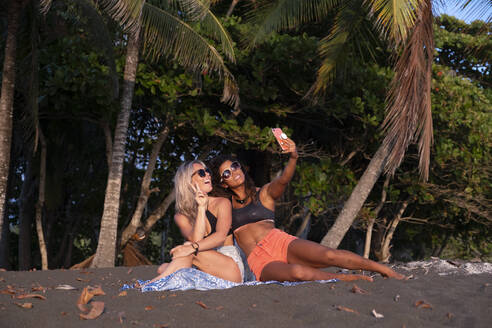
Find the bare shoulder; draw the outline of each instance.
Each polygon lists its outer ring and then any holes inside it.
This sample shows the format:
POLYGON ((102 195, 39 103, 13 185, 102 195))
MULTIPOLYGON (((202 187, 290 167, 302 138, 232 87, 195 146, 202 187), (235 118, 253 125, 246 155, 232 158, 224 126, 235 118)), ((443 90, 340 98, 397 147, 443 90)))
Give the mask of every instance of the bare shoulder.
POLYGON ((209 210, 216 210, 224 208, 226 209, 231 208, 231 203, 229 199, 222 197, 209 197, 209 210))
POLYGON ((189 222, 189 221, 188 217, 180 213, 176 213, 174 216, 174 220, 177 224, 185 222, 189 222))

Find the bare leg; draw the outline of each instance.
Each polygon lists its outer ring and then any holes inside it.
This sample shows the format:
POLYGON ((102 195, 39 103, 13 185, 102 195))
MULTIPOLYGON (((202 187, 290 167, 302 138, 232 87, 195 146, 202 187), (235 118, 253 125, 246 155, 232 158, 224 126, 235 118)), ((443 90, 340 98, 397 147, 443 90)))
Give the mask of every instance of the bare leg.
POLYGON ((213 250, 200 252, 195 256, 193 260, 193 264, 200 270, 204 272, 220 278, 234 282, 242 282, 241 274, 239 269, 237 265, 231 257, 225 255, 213 250))
POLYGON ((390 268, 386 266, 360 256, 349 251, 332 249, 310 241, 300 239, 296 239, 289 244, 287 257, 288 263, 298 264, 315 268, 320 268, 334 266, 349 269, 358 269, 377 272, 384 276, 399 279, 404 279, 403 275, 397 273, 390 268))
POLYGON ((190 268, 192 264, 192 257, 191 255, 189 256, 179 257, 173 258, 173 260, 169 263, 165 263, 159 267, 157 271, 160 274, 145 284, 148 284, 158 280, 171 274, 181 269, 186 268, 190 268))
POLYGON ((298 264, 291 264, 280 262, 271 262, 264 267, 261 274, 260 281, 267 281, 271 280, 284 281, 310 281, 319 280, 338 279, 344 281, 364 280, 373 282, 372 278, 368 276, 348 274, 336 274, 327 272, 311 267, 298 264))

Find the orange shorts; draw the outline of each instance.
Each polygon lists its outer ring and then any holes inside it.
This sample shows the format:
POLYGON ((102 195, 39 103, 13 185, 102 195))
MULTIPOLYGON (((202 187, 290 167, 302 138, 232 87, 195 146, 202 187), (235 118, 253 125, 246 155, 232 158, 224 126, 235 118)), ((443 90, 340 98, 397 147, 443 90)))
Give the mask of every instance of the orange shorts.
POLYGON ((270 263, 276 261, 287 263, 287 253, 289 244, 294 240, 298 238, 288 234, 278 229, 272 229, 256 246, 249 255, 247 259, 248 264, 251 270, 258 281, 265 266, 270 263))

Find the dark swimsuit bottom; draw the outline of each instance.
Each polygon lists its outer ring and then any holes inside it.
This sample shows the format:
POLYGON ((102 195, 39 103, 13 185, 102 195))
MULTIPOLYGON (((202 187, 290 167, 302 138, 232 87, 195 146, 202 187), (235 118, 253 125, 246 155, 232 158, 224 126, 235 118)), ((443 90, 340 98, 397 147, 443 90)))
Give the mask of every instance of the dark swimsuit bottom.
POLYGON ((246 206, 238 209, 232 209, 232 231, 234 231, 240 227, 244 225, 261 221, 266 220, 275 220, 275 212, 267 208, 260 202, 258 192, 257 194, 257 200, 252 202, 246 206))

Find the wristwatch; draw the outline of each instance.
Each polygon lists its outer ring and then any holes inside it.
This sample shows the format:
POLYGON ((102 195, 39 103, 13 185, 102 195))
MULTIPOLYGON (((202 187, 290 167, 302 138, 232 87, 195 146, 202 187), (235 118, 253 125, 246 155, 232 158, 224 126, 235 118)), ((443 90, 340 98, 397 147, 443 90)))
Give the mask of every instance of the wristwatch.
POLYGON ((194 254, 196 256, 199 250, 199 244, 197 242, 193 242, 191 245, 195 251, 194 254))

